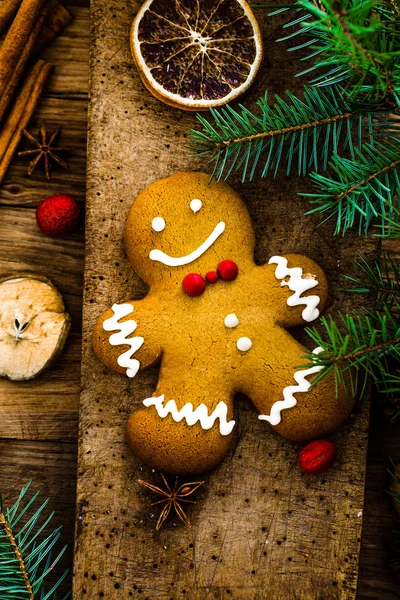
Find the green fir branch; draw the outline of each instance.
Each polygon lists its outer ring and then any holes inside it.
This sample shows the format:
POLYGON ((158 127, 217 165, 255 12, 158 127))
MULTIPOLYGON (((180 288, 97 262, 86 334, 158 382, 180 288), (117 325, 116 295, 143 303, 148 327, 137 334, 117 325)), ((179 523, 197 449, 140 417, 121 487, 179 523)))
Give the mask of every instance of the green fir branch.
MULTIPOLYGON (((311 361, 315 366, 321 366, 322 370, 312 379, 313 386, 330 373, 334 374, 337 391, 341 385, 352 397, 363 394, 368 378, 376 385, 379 391, 388 392, 388 383, 393 377, 400 364, 400 321, 398 316, 400 308, 400 303, 395 301, 395 311, 384 305, 381 311, 360 313, 356 311, 350 314, 339 314, 337 322, 330 316, 320 318, 321 330, 315 327, 306 329, 307 334, 315 345, 325 350, 319 354, 307 353, 305 357, 308 367, 311 361)), ((307 365, 301 365, 304 369, 307 365)))
POLYGON ((240 111, 236 111, 230 106, 211 111, 212 124, 201 115, 197 115, 203 130, 191 130, 189 148, 198 156, 212 155, 210 161, 213 165, 213 174, 219 180, 228 178, 233 171, 241 172, 243 181, 247 178, 252 179, 258 166, 262 168, 261 176, 265 177, 270 170, 275 177, 282 161, 286 164, 286 173, 290 173, 296 162, 298 175, 304 175, 311 169, 318 170, 327 166, 330 154, 338 151, 339 144, 344 149, 348 149, 352 157, 356 157, 354 145, 361 145, 364 121, 367 123, 370 141, 373 142, 373 115, 365 111, 355 110, 343 97, 341 88, 333 86, 326 89, 305 87, 303 100, 289 92, 285 93, 290 103, 276 95, 274 106, 268 106, 268 91, 257 103, 260 113, 254 114, 240 104, 240 111))
MULTIPOLYGON (((59 541, 61 526, 50 533, 45 532, 51 521, 54 513, 45 518, 43 514, 49 500, 44 500, 39 507, 37 501, 39 492, 29 497, 30 482, 21 491, 17 500, 13 506, 3 512, 2 500, 0 494, 0 599, 5 600, 57 600, 57 593, 68 572, 63 573, 56 583, 47 591, 46 586, 46 578, 65 552, 65 545, 53 559, 53 549, 59 541)), ((70 596, 69 592, 62 598, 65 600, 70 596)))
MULTIPOLYGON (((380 103, 386 102, 390 105, 399 105, 398 96, 400 89, 400 73, 397 68, 400 52, 399 9, 396 1, 372 0, 320 0, 316 2, 309 0, 298 0, 295 18, 285 25, 285 29, 296 30, 276 41, 287 41, 301 37, 300 42, 288 49, 290 52, 307 49, 309 53, 300 61, 312 61, 311 66, 299 72, 297 76, 308 75, 317 70, 317 74, 311 83, 320 86, 346 84, 346 90, 353 101, 380 103)), ((283 11, 279 9, 272 14, 283 11)))
POLYGON ((380 233, 384 234, 389 222, 395 221, 398 215, 394 210, 395 198, 400 187, 400 145, 398 140, 392 137, 391 141, 387 141, 384 145, 375 141, 373 145, 366 143, 360 148, 356 148, 354 158, 350 159, 334 154, 329 164, 335 175, 327 176, 314 172, 310 176, 314 184, 316 192, 300 194, 310 199, 311 204, 316 206, 305 214, 320 213, 325 216, 324 222, 332 218, 336 220, 335 234, 344 233, 356 224, 359 234, 367 234, 373 220, 379 218, 380 233))
POLYGON ((346 287, 345 291, 349 293, 362 294, 373 294, 376 298, 376 309, 381 311, 385 305, 392 310, 395 302, 400 302, 400 263, 385 251, 383 251, 378 259, 373 260, 372 264, 362 255, 358 253, 358 260, 355 265, 360 274, 358 277, 344 275, 344 279, 352 285, 351 289, 346 287))
POLYGON ((395 204, 389 205, 391 217, 387 216, 384 223, 380 228, 380 232, 379 234, 382 238, 389 239, 400 239, 400 210, 398 206, 398 195, 394 199, 395 204))
MULTIPOLYGON (((390 458, 391 466, 391 467, 392 468, 388 469, 388 472, 392 478, 393 482, 400 486, 400 470, 399 468, 393 460, 394 459, 390 458)), ((400 492, 392 488, 390 488, 389 493, 393 498, 396 502, 400 503, 400 492)))

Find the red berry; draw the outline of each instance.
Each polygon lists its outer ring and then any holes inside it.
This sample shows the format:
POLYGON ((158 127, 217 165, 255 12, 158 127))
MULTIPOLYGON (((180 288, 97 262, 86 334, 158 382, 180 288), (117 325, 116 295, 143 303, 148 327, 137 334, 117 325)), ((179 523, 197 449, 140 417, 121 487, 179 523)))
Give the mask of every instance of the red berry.
POLYGON ((236 279, 238 272, 238 268, 235 262, 229 260, 225 260, 220 262, 218 266, 218 273, 220 277, 224 280, 229 281, 236 279))
POLYGON ((55 237, 61 237, 69 234, 77 227, 80 214, 80 207, 76 200, 70 196, 65 194, 56 194, 41 201, 36 210, 36 218, 38 226, 42 232, 55 237))
POLYGON ((298 460, 301 470, 305 473, 319 474, 327 470, 335 461, 337 453, 335 445, 331 442, 327 440, 317 440, 310 443, 303 448, 299 454, 298 460))
POLYGON ((187 275, 186 275, 182 283, 184 291, 191 296, 198 296, 200 295, 205 291, 206 283, 203 277, 198 274, 192 273, 187 275))
POLYGON ((206 275, 206 280, 210 283, 216 283, 218 279, 218 273, 215 271, 208 271, 206 275))

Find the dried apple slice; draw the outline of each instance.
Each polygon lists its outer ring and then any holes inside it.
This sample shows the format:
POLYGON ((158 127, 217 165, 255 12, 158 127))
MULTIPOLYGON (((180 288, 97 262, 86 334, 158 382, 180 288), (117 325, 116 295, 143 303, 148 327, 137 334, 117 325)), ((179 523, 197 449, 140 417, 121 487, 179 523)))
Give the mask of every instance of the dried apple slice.
POLYGON ((16 275, 0 278, 0 376, 6 377, 12 380, 26 380, 34 378, 46 368, 57 356, 61 351, 65 343, 70 327, 70 318, 65 309, 61 294, 47 278, 34 274, 24 273, 16 275))
POLYGON ((170 105, 188 110, 201 110, 220 106, 238 98, 254 81, 262 60, 262 42, 259 27, 253 13, 245 0, 147 0, 142 6, 133 23, 131 33, 131 50, 143 82, 153 95, 170 105))

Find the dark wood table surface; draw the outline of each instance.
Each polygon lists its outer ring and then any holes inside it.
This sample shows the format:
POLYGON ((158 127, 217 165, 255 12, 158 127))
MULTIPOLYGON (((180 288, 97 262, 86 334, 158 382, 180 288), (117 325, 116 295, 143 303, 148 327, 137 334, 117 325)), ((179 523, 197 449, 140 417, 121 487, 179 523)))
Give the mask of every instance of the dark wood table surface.
MULTIPOLYGON (((40 200, 49 195, 60 192, 72 194, 84 206, 85 192, 86 132, 88 100, 88 57, 90 29, 88 0, 76 0, 68 6, 74 16, 74 21, 44 53, 44 57, 55 65, 54 73, 29 127, 34 134, 44 119, 50 129, 62 126, 61 145, 74 148, 69 157, 69 171, 54 169, 51 182, 47 182, 40 171, 29 178, 26 174, 27 162, 22 158, 15 159, 0 190, 0 273, 28 271, 40 272, 52 279, 61 291, 72 318, 72 330, 65 348, 56 364, 35 381, 16 384, 5 380, 0 380, 0 489, 7 504, 12 502, 23 485, 32 478, 34 488, 51 498, 50 507, 56 511, 56 522, 64 525, 63 540, 70 544, 70 551, 63 559, 63 567, 71 567, 75 514, 76 457, 80 377, 81 311, 83 286, 84 224, 71 237, 57 240, 45 236, 38 230, 35 219, 35 208, 40 200)), ((389 457, 400 458, 400 419, 392 424, 379 402, 374 401, 372 412, 368 458, 366 494, 357 599, 392 600, 400 598, 398 578, 387 569, 393 530, 400 527, 387 490, 389 457)), ((399 254, 399 249, 392 243, 391 252, 399 254)))

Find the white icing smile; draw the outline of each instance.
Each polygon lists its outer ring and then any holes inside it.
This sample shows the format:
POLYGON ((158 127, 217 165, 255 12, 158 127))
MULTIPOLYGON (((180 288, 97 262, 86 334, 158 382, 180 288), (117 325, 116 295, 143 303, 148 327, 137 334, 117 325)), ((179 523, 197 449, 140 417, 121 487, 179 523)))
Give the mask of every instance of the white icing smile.
POLYGON ((235 420, 227 421, 227 416, 228 408, 225 402, 220 401, 212 413, 209 416, 207 406, 202 403, 195 410, 191 402, 187 403, 178 411, 175 400, 170 400, 163 406, 164 394, 158 397, 152 397, 144 400, 143 403, 146 407, 154 406, 160 418, 165 418, 169 413, 175 421, 179 422, 185 419, 188 425, 191 426, 200 421, 201 428, 206 430, 211 429, 218 418, 219 424, 220 434, 224 436, 229 435, 232 431, 235 424, 235 420))
POLYGON ((225 223, 221 221, 216 225, 213 231, 203 243, 198 248, 188 255, 180 257, 173 257, 165 253, 158 249, 155 249, 150 252, 149 256, 151 260, 160 262, 168 266, 172 267, 185 265, 191 263, 205 253, 222 234, 225 229, 225 223))
MULTIPOLYGON (((320 371, 325 367, 321 366, 315 366, 308 369, 298 371, 294 373, 294 378, 298 385, 285 387, 283 391, 284 400, 278 401, 273 404, 270 411, 270 415, 259 415, 258 419, 268 421, 271 425, 275 426, 279 424, 281 420, 281 411, 293 407, 298 403, 293 393, 306 392, 310 389, 311 383, 305 378, 320 371)), ((313 350, 314 355, 323 352, 323 347, 318 347, 313 350)))

